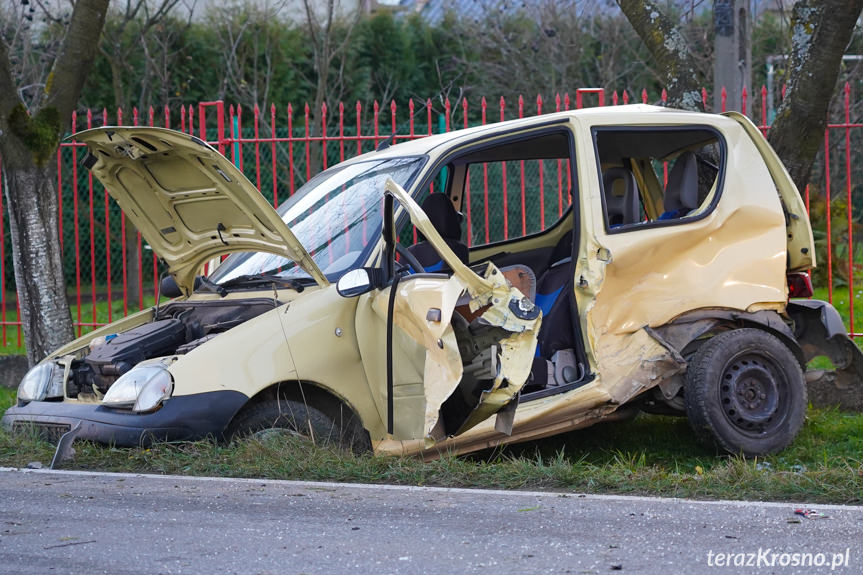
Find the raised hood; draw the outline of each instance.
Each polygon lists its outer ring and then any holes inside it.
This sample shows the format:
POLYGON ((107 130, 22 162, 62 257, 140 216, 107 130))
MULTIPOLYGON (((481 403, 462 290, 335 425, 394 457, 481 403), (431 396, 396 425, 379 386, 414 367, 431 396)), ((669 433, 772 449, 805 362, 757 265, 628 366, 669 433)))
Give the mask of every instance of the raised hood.
POLYGON ((118 203, 125 214, 164 261, 185 295, 192 292, 195 276, 206 261, 222 254, 240 251, 262 251, 286 256, 295 262, 321 285, 327 285, 327 278, 273 208, 247 178, 219 152, 198 138, 177 131, 152 127, 103 127, 76 133, 73 138, 88 145, 89 153, 84 163, 118 203))

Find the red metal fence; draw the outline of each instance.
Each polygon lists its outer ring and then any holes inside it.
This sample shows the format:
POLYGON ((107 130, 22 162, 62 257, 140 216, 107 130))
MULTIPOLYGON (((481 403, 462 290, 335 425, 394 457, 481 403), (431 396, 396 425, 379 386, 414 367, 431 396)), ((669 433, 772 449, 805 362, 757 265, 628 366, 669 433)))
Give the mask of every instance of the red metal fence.
MULTIPOLYGON (((324 105, 316 115, 307 104, 298 110, 291 105, 248 110, 221 102, 204 102, 174 110, 167 108, 109 115, 106 109, 77 114, 72 119, 73 131, 104 125, 152 125, 178 129, 204 139, 233 161, 275 206, 321 169, 372 149, 393 133, 397 142, 484 123, 588 106, 666 101, 665 91, 652 101, 647 91, 606 93, 603 89, 579 89, 573 96, 558 93, 549 102, 539 95, 528 100, 520 96, 514 104, 503 100, 414 101, 399 107, 394 101, 384 106, 340 103, 334 110, 324 105)), ((74 320, 79 333, 150 305, 155 295, 155 288, 161 269, 159 261, 137 233, 128 242, 125 218, 100 184, 78 164, 82 144, 72 141, 62 143, 57 156, 60 243, 74 320), (139 260, 142 282, 130 285, 130 262, 139 260)), ((826 287, 828 299, 841 298, 839 308, 847 308, 850 332, 856 336, 854 321, 854 274, 863 270, 863 246, 855 246, 853 236, 858 223, 853 202, 858 201, 857 213, 863 213, 863 197, 853 193, 855 182, 863 182, 863 169, 856 155, 863 137, 863 123, 851 122, 851 87, 846 85, 838 96, 824 138, 824 148, 816 162, 812 182, 803 193, 816 230, 820 261, 816 284, 826 287)), ((0 332, 3 347, 21 347, 22 339, 12 268, 8 220, 0 195, 0 332)), ((540 163, 532 167, 522 162, 515 171, 514 192, 521 198, 520 227, 526 228, 525 189, 537 190, 562 211, 562 167, 540 163)), ((763 87, 755 101, 744 91, 742 112, 750 116, 766 134, 768 130, 768 90, 763 87)), ((470 220, 468 237, 489 238, 490 223, 487 212, 470 220)), ((509 237, 506 201, 507 172, 503 165, 503 227, 492 234, 496 237, 509 237)), ((488 196, 488 172, 470 183, 488 196)), ((702 94, 707 109, 710 103, 705 89, 702 94)))

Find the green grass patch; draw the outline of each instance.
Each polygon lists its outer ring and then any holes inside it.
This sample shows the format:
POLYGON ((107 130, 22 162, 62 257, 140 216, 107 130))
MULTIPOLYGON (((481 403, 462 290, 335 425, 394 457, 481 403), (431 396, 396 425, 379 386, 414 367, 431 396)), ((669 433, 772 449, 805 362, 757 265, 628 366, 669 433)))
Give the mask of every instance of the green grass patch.
MULTIPOLYGON (((278 434, 262 440, 248 439, 225 445, 207 441, 157 444, 149 448, 116 448, 85 442, 75 443, 75 459, 64 464, 66 468, 148 473, 378 483, 633 494, 716 499, 750 499, 831 503, 863 503, 863 416, 824 410, 811 410, 805 426, 797 440, 781 454, 754 460, 723 456, 696 443, 684 418, 641 416, 631 421, 608 423, 534 442, 499 448, 465 456, 446 456, 428 463, 415 458, 358 456, 315 446, 303 439, 278 434)), ((53 446, 33 436, 0 433, 0 466, 22 467, 35 460, 47 466, 53 455, 53 446)), ((0 409, 4 410, 15 401, 13 390, 0 390, 0 409)))

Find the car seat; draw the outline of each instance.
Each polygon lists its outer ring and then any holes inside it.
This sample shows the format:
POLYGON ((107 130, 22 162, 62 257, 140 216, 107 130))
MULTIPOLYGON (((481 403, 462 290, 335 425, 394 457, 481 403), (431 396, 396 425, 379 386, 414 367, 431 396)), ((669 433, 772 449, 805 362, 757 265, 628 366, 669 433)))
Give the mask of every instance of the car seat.
POLYGON ((572 258, 571 254, 572 246, 572 232, 568 231, 558 242, 552 251, 549 259, 550 265, 537 281, 536 299, 535 303, 542 310, 543 318, 538 338, 537 356, 550 357, 551 353, 562 347, 571 347, 572 335, 569 299, 564 291, 565 287, 572 284, 572 258))
POLYGON ((634 176, 630 170, 624 167, 613 167, 605 171, 602 176, 608 222, 610 228, 638 222, 640 213, 638 190, 634 176))
POLYGON ((698 207, 698 183, 697 158, 693 152, 684 152, 678 156, 669 174, 664 197, 664 212, 658 220, 665 220, 683 217, 698 207))
MULTIPOLYGON (((461 240, 461 228, 462 214, 456 211, 451 200, 444 193, 431 193, 423 202, 421 207, 429 218, 432 224, 450 248, 463 263, 468 264, 468 248, 461 240)), ((447 266, 435 249, 425 238, 421 236, 421 241, 408 248, 427 272, 436 272, 441 271, 447 266)))
POLYGON ((542 310, 543 318, 537 340, 537 348, 532 368, 529 386, 537 388, 551 387, 577 381, 584 372, 579 367, 575 353, 575 340, 570 293, 573 289, 572 242, 572 231, 569 231, 558 241, 549 258, 550 265, 537 281, 536 305, 542 310))

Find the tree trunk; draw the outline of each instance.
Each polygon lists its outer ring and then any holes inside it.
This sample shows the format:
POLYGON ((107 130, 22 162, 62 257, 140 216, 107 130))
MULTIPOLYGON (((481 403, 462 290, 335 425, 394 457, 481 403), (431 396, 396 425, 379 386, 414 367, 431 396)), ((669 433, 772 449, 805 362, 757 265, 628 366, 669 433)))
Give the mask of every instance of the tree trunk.
MULTIPOLYGON (((58 235, 58 219, 56 162, 48 162, 40 166, 24 160, 23 165, 4 164, 4 185, 9 213, 15 276, 20 307, 20 317, 27 346, 28 363, 32 366, 52 351, 74 338, 72 319, 67 302, 58 235)), ((6 142, 4 159, 14 156, 25 157, 29 155, 27 148, 11 149, 15 144, 6 142)))
POLYGON ((855 24, 863 9, 863 0, 802 0, 793 6, 791 28, 792 50, 788 68, 786 96, 778 111, 769 133, 769 141, 785 165, 799 190, 803 190, 809 181, 815 157, 823 141, 831 99, 835 92, 842 56, 853 32, 855 24))
POLYGON ((704 111, 700 83, 688 44, 678 28, 670 21, 660 9, 649 0, 616 0, 619 6, 628 20, 648 49, 659 67, 664 73, 664 82, 668 96, 667 105, 671 107, 696 111, 704 111))
POLYGON ((19 97, 5 43, 0 42, 0 144, 10 225, 16 282, 29 364, 34 364, 75 336, 67 300, 58 237, 57 166, 56 158, 62 133, 67 129, 93 61, 108 6, 108 0, 76 0, 64 38, 45 83, 45 98, 38 110, 28 110, 19 97))

